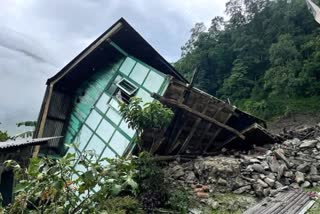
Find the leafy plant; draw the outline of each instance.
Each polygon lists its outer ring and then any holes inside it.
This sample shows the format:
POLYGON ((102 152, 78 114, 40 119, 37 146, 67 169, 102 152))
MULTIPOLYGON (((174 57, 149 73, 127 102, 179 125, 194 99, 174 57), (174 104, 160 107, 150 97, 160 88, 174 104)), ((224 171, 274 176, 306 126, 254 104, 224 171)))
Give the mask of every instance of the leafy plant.
POLYGON ((3 142, 8 140, 9 138, 10 140, 10 137, 8 133, 6 132, 8 131, 1 131, 0 129, 0 142, 3 142))
POLYGON ((156 101, 147 103, 142 106, 142 99, 140 98, 134 97, 130 99, 130 104, 122 103, 120 105, 120 111, 124 118, 127 123, 128 121, 129 127, 135 129, 138 133, 138 143, 141 143, 141 136, 144 130, 150 130, 154 132, 158 132, 165 129, 170 123, 173 117, 174 113, 170 109, 163 106, 160 102, 156 101))
POLYGON ((4 213, 104 213, 142 213, 139 204, 133 197, 137 195, 138 189, 138 185, 134 180, 134 175, 136 172, 135 165, 132 160, 114 159, 115 160, 107 159, 96 160, 92 154, 88 153, 83 153, 81 160, 75 165, 75 154, 68 154, 64 157, 60 159, 46 158, 32 158, 28 169, 24 170, 12 161, 6 161, 7 167, 15 167, 15 173, 16 177, 19 181, 15 188, 15 201, 10 205, 4 209, 4 213), (117 205, 113 203, 117 201, 117 205))
POLYGON ((16 124, 18 128, 19 127, 23 126, 29 128, 31 127, 31 130, 29 130, 19 133, 12 137, 14 139, 21 137, 22 138, 28 138, 33 136, 35 127, 36 127, 37 122, 35 121, 23 121, 25 122, 20 122, 16 124))
POLYGON ((176 189, 170 192, 169 195, 167 203, 168 207, 172 210, 176 211, 183 214, 187 213, 187 210, 190 205, 189 195, 188 194, 185 190, 181 188, 182 189, 176 189))

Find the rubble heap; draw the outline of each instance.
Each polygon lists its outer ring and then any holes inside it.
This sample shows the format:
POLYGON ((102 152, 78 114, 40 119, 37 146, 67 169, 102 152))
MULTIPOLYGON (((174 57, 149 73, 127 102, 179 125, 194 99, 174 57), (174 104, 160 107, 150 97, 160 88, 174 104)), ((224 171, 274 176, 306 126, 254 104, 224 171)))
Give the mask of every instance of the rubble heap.
POLYGON ((199 157, 196 159, 185 162, 176 161, 169 163, 164 170, 169 183, 190 188, 200 184, 208 186, 208 192, 232 192, 238 194, 248 193, 260 197, 272 196, 283 190, 291 188, 306 188, 320 185, 320 139, 319 135, 320 126, 301 129, 293 132, 280 135, 288 139, 281 144, 267 145, 263 147, 256 147, 250 151, 228 151, 224 148, 219 156, 209 157, 199 157), (301 139, 296 138, 290 139, 297 136, 301 139))

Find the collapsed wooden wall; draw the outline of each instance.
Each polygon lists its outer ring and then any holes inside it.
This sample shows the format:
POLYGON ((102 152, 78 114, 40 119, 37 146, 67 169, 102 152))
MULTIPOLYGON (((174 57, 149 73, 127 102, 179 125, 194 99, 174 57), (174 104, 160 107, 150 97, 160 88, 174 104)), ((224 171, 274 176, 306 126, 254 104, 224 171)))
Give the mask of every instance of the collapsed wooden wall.
POLYGON ((212 152, 217 151, 230 142, 239 146, 245 147, 251 145, 246 145, 245 140, 246 136, 241 132, 249 127, 258 127, 262 129, 265 125, 264 121, 259 119, 239 110, 239 109, 187 84, 181 82, 175 79, 171 79, 170 84, 163 96, 153 95, 154 98, 173 109, 175 116, 168 129, 164 132, 158 133, 155 138, 153 132, 145 132, 143 136, 144 142, 144 146, 154 153, 162 155, 190 154, 192 155, 209 154, 212 152), (259 124, 261 125, 251 126, 254 124, 259 124), (239 139, 239 143, 234 139, 239 139))

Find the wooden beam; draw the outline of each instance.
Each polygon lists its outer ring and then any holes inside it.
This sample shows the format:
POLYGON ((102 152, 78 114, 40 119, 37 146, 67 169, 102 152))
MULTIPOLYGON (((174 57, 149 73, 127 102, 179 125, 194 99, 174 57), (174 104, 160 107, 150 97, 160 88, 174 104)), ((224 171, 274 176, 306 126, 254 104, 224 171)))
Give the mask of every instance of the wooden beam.
MULTIPOLYGON (((208 123, 206 126, 206 129, 205 127, 204 131, 199 140, 199 144, 200 146, 204 138, 205 137, 212 126, 212 123, 208 123)), ((213 117, 214 117, 224 109, 224 105, 220 107, 219 107, 216 112, 215 112, 213 117)))
MULTIPOLYGON (((198 126, 202 120, 202 118, 197 118, 195 122, 192 127, 191 131, 188 135, 186 139, 182 145, 178 153, 179 154, 185 151, 185 150, 189 144, 191 139, 192 139, 193 136, 198 127, 198 126)), ((210 103, 210 99, 208 99, 208 100, 202 111, 203 114, 205 114, 207 110, 210 103)))
MULTIPOLYGON (((222 130, 222 128, 220 128, 220 129, 216 131, 216 132, 210 140, 206 147, 204 151, 204 153, 206 153, 210 147, 211 147, 214 142, 214 141, 218 135, 219 135, 222 130)), ((226 119, 225 118, 224 124, 226 124, 232 115, 231 112, 226 119)))
POLYGON ((157 94, 153 93, 152 96, 154 98, 165 104, 167 104, 175 106, 190 113, 214 124, 229 131, 244 140, 245 138, 245 136, 243 135, 237 130, 220 122, 215 119, 201 113, 192 109, 188 106, 177 102, 176 100, 165 98, 157 94))

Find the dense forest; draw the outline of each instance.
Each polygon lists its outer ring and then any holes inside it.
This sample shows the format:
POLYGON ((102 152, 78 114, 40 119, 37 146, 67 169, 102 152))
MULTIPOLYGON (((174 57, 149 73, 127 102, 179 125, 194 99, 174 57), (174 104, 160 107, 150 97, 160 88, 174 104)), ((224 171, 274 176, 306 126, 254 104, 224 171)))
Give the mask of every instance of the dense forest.
POLYGON ((208 29, 203 23, 196 23, 191 32, 191 37, 182 48, 182 55, 180 60, 174 64, 178 70, 190 79, 194 69, 198 69, 195 85, 200 88, 224 100, 228 99, 234 104, 243 109, 266 119, 274 118, 276 116, 299 112, 315 112, 320 108, 320 25, 316 23, 306 4, 305 0, 230 0, 226 5, 227 22, 223 17, 214 17, 208 29))

